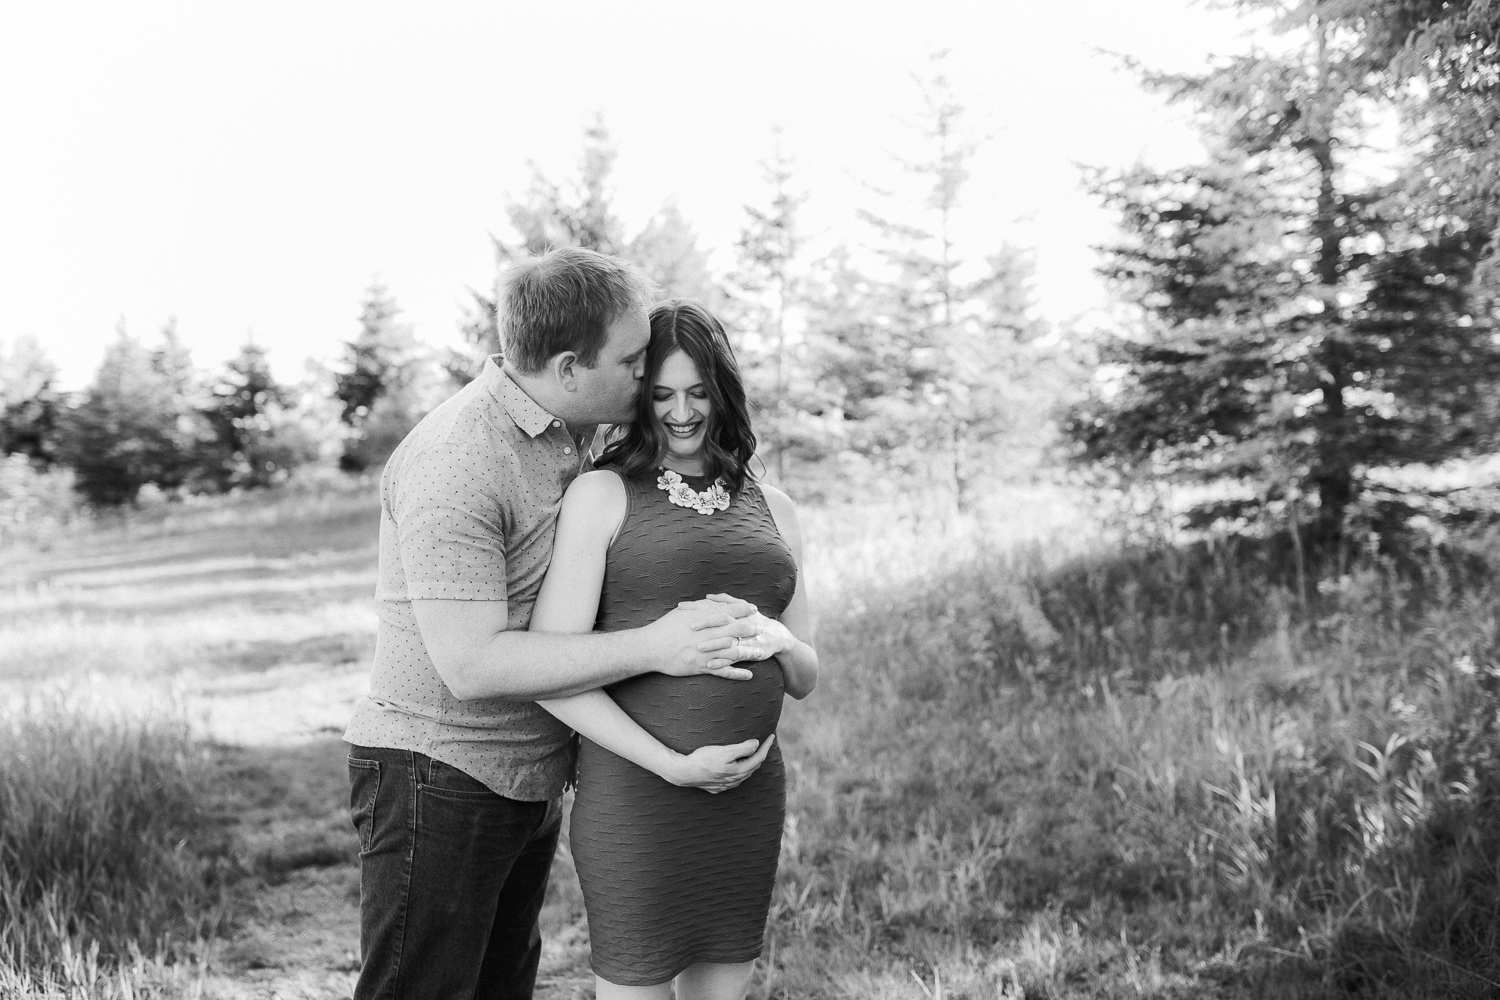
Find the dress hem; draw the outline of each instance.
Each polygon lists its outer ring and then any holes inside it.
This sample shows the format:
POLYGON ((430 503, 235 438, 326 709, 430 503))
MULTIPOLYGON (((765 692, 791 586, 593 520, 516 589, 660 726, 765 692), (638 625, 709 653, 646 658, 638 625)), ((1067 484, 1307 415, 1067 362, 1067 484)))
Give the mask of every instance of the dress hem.
POLYGON ((665 978, 653 978, 643 979, 639 975, 620 978, 612 978, 600 971, 591 961, 590 966, 595 975, 613 985, 639 987, 662 985, 670 982, 687 969, 697 964, 721 964, 732 965, 756 961, 763 953, 763 948, 757 948, 751 953, 742 953, 736 956, 695 954, 686 960, 674 964, 675 970, 665 974, 665 978))

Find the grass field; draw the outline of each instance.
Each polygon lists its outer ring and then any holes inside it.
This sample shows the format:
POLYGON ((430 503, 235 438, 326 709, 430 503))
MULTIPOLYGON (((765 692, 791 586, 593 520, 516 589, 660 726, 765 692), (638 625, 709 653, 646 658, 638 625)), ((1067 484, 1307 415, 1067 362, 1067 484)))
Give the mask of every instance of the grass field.
MULTIPOLYGON (((1294 580, 1274 547, 1245 543, 1117 550, 1080 525, 1088 514, 1052 491, 1004 491, 978 516, 942 520, 895 508, 807 511, 808 572, 819 611, 823 682, 808 702, 789 704, 781 731, 790 773, 790 817, 756 998, 1482 997, 1500 994, 1500 600, 1488 568, 1499 548, 1484 538, 1357 559, 1317 580, 1294 580)), ((96 997, 345 997, 355 973, 357 882, 339 730, 364 683, 373 637, 374 506, 367 493, 328 490, 180 509, 58 537, 46 548, 0 552, 0 994, 96 997)), ((588 996, 586 924, 566 850, 557 860, 539 995, 550 1000, 588 996)))

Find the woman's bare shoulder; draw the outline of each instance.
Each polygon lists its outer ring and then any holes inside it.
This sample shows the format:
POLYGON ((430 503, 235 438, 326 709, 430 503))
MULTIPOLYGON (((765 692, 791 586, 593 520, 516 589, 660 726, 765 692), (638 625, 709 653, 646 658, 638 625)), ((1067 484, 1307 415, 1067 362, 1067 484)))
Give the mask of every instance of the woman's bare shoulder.
POLYGON ((610 469, 597 469, 580 474, 566 490, 563 500, 563 509, 566 514, 573 512, 603 517, 611 514, 622 515, 625 508, 626 498, 624 482, 616 472, 610 469))

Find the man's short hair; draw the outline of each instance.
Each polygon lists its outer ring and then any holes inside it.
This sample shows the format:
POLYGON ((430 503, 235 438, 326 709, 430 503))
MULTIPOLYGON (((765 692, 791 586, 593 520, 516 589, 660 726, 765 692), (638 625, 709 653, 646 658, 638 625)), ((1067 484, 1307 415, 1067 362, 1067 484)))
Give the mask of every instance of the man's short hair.
POLYGON ((653 282, 630 262, 585 248, 564 246, 513 263, 502 275, 497 304, 498 322, 504 358, 522 373, 533 374, 541 371, 551 357, 566 351, 573 351, 584 366, 593 367, 606 340, 608 326, 631 309, 648 310, 656 294, 653 282))

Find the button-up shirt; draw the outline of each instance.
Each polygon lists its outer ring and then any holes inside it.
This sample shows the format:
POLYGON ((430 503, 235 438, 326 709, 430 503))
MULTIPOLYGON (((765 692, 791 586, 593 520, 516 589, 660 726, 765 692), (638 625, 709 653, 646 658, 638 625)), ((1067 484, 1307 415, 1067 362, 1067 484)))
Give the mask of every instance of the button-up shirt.
POLYGON ((503 601, 509 629, 526 629, 549 561, 563 491, 583 469, 585 449, 564 424, 528 396, 491 357, 478 378, 428 414, 395 449, 382 474, 377 601, 379 624, 369 694, 359 702, 343 737, 355 745, 415 750, 461 769, 502 796, 536 801, 560 794, 572 767, 571 730, 532 702, 456 698, 440 678, 416 624, 411 601, 429 599, 503 601))

